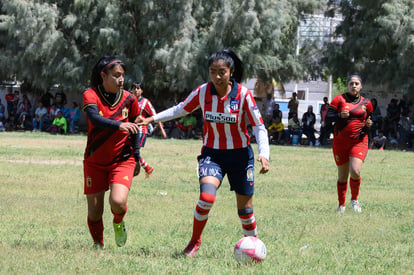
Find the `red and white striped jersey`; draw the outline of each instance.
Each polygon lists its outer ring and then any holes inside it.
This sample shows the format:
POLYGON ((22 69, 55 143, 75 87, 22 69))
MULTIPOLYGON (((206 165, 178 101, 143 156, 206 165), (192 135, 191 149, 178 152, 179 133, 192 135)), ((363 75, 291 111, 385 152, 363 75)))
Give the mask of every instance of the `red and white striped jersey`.
POLYGON ((154 121, 165 121, 180 117, 192 112, 201 107, 204 119, 203 140, 203 145, 210 148, 217 149, 235 149, 247 147, 250 143, 250 138, 247 129, 248 122, 254 127, 264 123, 257 105, 250 90, 240 84, 233 81, 233 87, 230 93, 226 97, 220 98, 211 82, 205 83, 190 93, 190 95, 181 103, 154 116, 154 121))
MULTIPOLYGON (((153 116, 157 113, 156 112, 152 104, 148 99, 141 96, 138 100, 139 110, 139 115, 140 115, 145 118, 148 117, 153 116)), ((140 132, 143 133, 148 134, 148 126, 144 125, 142 126, 140 126, 140 132)))

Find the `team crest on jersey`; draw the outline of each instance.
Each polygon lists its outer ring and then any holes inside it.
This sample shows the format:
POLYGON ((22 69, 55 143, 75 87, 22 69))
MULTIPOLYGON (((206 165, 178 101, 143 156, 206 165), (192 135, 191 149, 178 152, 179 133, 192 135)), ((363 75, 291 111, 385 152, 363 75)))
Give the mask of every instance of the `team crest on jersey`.
POLYGON ((86 183, 87 187, 91 187, 92 185, 92 181, 91 177, 87 177, 86 179, 86 183))
POLYGON ((362 105, 361 108, 365 113, 366 110, 366 106, 364 105, 362 105))
POLYGON ((236 99, 232 99, 230 102, 230 109, 234 112, 238 112, 240 107, 240 101, 236 99))
POLYGON ((124 107, 122 110, 122 118, 125 119, 128 117, 128 108, 124 107))
POLYGON ((253 182, 254 180, 254 172, 253 168, 248 168, 246 174, 246 176, 247 180, 253 182))
POLYGON ((335 155, 335 158, 338 163, 340 160, 339 156, 337 155, 335 155))
POLYGON ((101 111, 99 111, 99 115, 102 116, 103 116, 103 112, 101 111))

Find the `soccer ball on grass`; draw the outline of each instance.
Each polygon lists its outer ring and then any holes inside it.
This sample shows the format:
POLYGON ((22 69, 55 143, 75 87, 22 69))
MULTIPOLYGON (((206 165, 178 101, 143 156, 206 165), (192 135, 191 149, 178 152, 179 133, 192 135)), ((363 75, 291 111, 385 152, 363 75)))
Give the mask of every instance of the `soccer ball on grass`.
POLYGON ((244 237, 237 242, 234 248, 234 258, 239 262, 260 262, 264 260, 266 256, 267 252, 265 245, 258 237, 244 237))

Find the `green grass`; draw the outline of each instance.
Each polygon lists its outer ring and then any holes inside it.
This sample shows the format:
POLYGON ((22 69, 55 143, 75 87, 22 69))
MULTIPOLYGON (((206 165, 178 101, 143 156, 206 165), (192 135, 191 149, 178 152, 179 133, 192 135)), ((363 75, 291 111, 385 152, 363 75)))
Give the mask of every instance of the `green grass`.
POLYGON ((414 274, 413 260, 414 256, 414 212, 413 208, 414 188, 413 182, 414 156, 412 152, 387 151, 370 151, 363 167, 360 200, 364 211, 358 215, 349 209, 341 216, 336 215, 336 169, 330 148, 271 146, 271 171, 265 175, 256 174, 254 205, 260 238, 265 242, 269 253, 262 264, 238 265, 232 258, 233 246, 242 237, 240 222, 237 215, 235 198, 226 179, 219 191, 203 236, 203 243, 196 257, 192 259, 181 257, 180 253, 190 239, 194 207, 199 195, 196 173, 196 158, 202 142, 194 140, 167 140, 149 139, 142 153, 147 162, 155 166, 154 175, 146 180, 143 173, 134 179, 128 202, 128 212, 125 219, 129 234, 126 246, 118 249, 114 241, 111 212, 106 201, 104 218, 105 250, 93 250, 86 222, 86 202, 83 192, 82 160, 86 136, 55 136, 39 133, 0 133, 0 274, 243 274, 414 274))

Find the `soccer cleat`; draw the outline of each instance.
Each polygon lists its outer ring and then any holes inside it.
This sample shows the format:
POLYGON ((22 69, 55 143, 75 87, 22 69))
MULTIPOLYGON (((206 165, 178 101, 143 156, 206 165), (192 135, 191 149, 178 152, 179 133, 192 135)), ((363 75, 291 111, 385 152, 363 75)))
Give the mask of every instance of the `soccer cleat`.
POLYGON ((99 250, 104 249, 104 244, 102 243, 96 242, 98 243, 94 243, 93 246, 94 249, 99 250))
POLYGON ((354 211, 354 212, 359 213, 363 212, 362 211, 362 209, 358 201, 359 200, 351 200, 351 204, 354 211))
POLYGON ((341 205, 339 206, 338 207, 336 211, 338 214, 344 214, 345 212, 345 206, 341 205))
POLYGON ((124 221, 121 221, 123 222, 116 224, 117 223, 113 223, 115 236, 115 240, 118 247, 121 247, 125 245, 127 238, 127 233, 124 221))
POLYGON ((200 247, 201 245, 201 241, 195 241, 197 242, 191 241, 190 241, 186 248, 183 250, 183 254, 188 257, 194 257, 196 253, 200 247))
POLYGON ((149 178, 154 170, 154 168, 149 166, 147 166, 146 170, 145 168, 146 178, 149 178))

